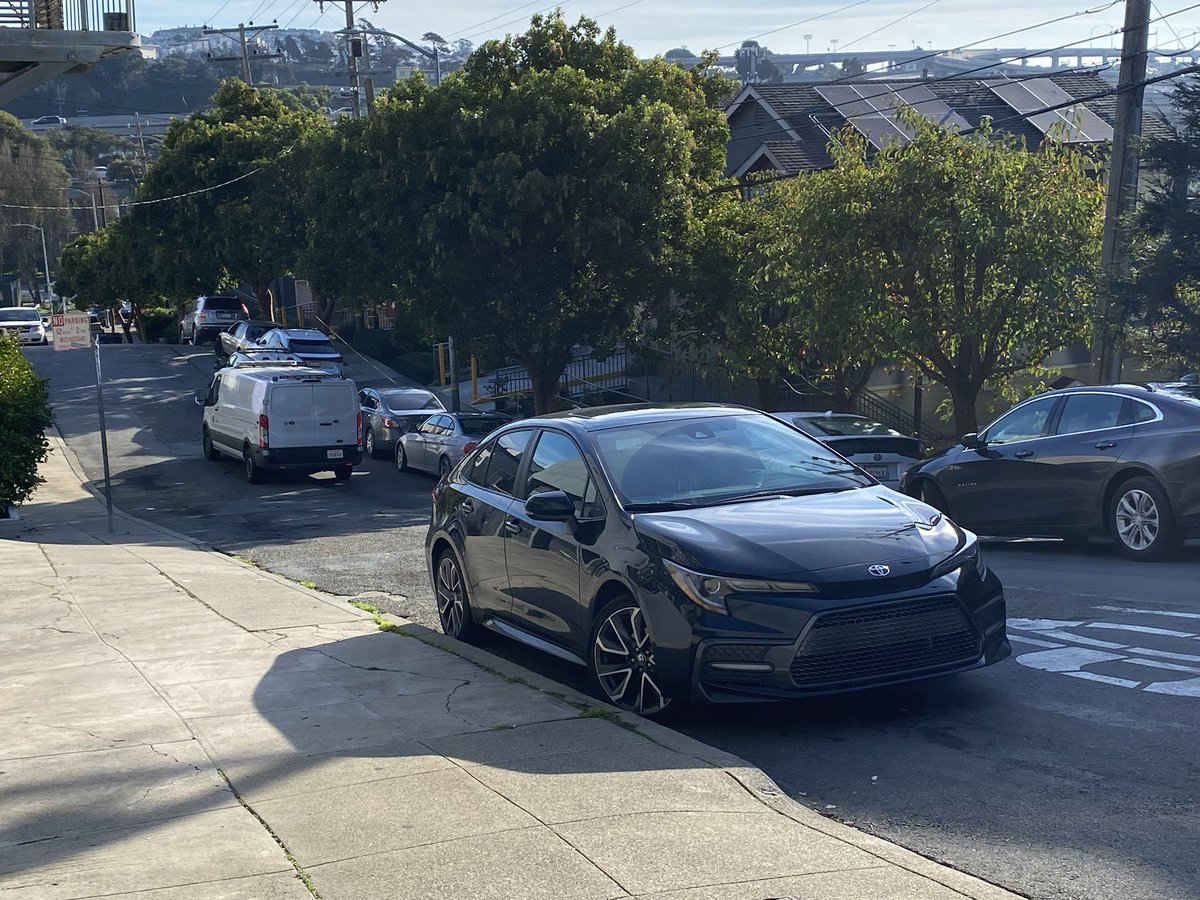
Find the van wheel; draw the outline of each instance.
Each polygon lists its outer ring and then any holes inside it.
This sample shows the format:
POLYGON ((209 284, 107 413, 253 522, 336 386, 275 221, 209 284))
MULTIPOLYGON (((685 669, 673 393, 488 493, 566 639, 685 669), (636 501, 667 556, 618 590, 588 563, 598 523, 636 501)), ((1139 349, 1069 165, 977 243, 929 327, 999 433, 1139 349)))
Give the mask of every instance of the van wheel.
POLYGON ((243 452, 244 469, 246 480, 252 484, 258 484, 263 482, 265 471, 255 463, 250 447, 246 447, 243 452))
POLYGON ((347 481, 351 478, 353 471, 353 466, 343 466, 334 470, 334 476, 336 481, 341 482, 347 481))
POLYGON ((219 459, 221 454, 213 445, 211 439, 208 429, 206 427, 203 431, 202 442, 204 459, 211 461, 215 461, 219 459))

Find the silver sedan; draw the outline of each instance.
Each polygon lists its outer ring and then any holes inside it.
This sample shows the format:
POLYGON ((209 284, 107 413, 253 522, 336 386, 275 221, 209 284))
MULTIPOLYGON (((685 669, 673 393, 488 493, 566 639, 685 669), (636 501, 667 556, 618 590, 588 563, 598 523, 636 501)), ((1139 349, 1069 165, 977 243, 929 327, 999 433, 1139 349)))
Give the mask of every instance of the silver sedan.
POLYGON ((510 421, 508 417, 493 413, 450 413, 434 414, 414 431, 401 435, 396 448, 396 463, 399 470, 419 469, 443 476, 492 431, 510 421))

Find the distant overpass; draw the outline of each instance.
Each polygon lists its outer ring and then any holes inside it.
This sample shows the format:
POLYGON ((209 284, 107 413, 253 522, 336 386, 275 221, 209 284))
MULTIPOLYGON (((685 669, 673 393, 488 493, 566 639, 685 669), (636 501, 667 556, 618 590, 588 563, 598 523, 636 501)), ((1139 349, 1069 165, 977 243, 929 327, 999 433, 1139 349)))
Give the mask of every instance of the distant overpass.
MULTIPOLYGON (((138 125, 140 121, 142 137, 147 137, 164 134, 172 120, 186 118, 190 113, 183 112, 176 114, 137 114, 65 117, 68 125, 98 129, 117 135, 136 138, 138 133, 138 125)), ((22 123, 35 132, 47 132, 62 127, 59 125, 33 125, 31 119, 22 123)))

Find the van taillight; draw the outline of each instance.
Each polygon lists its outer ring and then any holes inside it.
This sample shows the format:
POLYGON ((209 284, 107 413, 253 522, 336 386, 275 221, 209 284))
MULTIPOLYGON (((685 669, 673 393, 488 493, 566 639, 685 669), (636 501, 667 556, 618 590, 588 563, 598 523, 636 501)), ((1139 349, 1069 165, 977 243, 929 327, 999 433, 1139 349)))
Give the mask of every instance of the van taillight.
POLYGON ((269 439, 268 435, 269 427, 269 421, 268 416, 264 414, 260 414, 258 421, 260 430, 259 443, 260 448, 267 448, 269 445, 269 439))
POLYGON ((472 441, 466 443, 463 449, 464 453, 469 453, 477 447, 477 442, 472 441))
POLYGON ((358 438, 358 444, 361 448, 363 442, 362 416, 361 411, 356 414, 356 427, 358 438))

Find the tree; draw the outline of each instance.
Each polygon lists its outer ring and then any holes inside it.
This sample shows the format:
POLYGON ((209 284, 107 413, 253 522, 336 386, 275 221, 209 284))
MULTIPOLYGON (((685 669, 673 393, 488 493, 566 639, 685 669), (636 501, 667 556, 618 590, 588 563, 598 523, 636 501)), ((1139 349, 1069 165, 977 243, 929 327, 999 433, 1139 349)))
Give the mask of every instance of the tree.
POLYGON ((37 467, 46 457, 49 445, 43 433, 53 422, 45 379, 38 378, 32 365, 22 352, 15 335, 0 335, 0 444, 5 450, 0 456, 0 517, 4 517, 6 503, 24 503, 44 480, 37 475, 37 467))
POLYGON ((1033 153, 1014 140, 983 132, 963 136, 938 128, 916 115, 906 119, 915 136, 910 142, 892 144, 869 159, 866 141, 848 129, 833 147, 837 168, 852 172, 870 167, 866 194, 832 222, 840 235, 865 234, 881 258, 883 285, 890 305, 891 327, 899 356, 948 390, 958 432, 976 431, 976 402, 982 387, 1038 366, 1049 353, 1084 337, 1091 321, 1089 284, 1098 259, 1104 192, 1093 161, 1070 146, 1049 140, 1033 153))
POLYGON ((1169 137, 1150 140, 1144 159, 1160 176, 1134 221, 1132 262, 1129 279, 1118 279, 1114 285, 1118 300, 1144 323, 1135 333, 1140 349, 1152 363, 1166 367, 1200 369, 1200 179, 1200 79, 1189 78, 1178 83, 1171 96, 1178 123, 1169 137))
POLYGON ((866 67, 858 57, 848 57, 842 63, 841 69, 843 77, 854 77, 863 75, 866 71, 866 67))
POLYGON ((296 98, 248 86, 235 78, 223 83, 208 110, 171 125, 158 158, 137 193, 138 204, 131 214, 131 241, 149 250, 146 268, 154 275, 156 291, 179 302, 222 286, 246 282, 253 286, 263 318, 273 318, 272 279, 290 272, 304 235, 295 227, 296 210, 305 179, 297 150, 308 140, 330 127, 326 118, 296 98))
POLYGON ((62 296, 72 298, 76 309, 101 308, 116 311, 126 299, 130 302, 139 333, 145 342, 146 336, 140 321, 141 310, 145 299, 153 293, 148 271, 140 264, 146 253, 134 244, 133 219, 127 216, 117 220, 99 230, 81 235, 65 247, 58 263, 57 288, 62 296))
POLYGON ((716 100, 727 91, 722 81, 657 60, 640 62, 632 49, 585 17, 571 27, 559 15, 535 16, 527 33, 482 45, 455 76, 435 90, 415 78, 385 95, 359 141, 347 140, 339 154, 348 174, 342 181, 351 223, 368 222, 362 264, 375 277, 380 293, 403 297, 431 334, 453 335, 464 349, 496 349, 524 365, 531 375, 535 408, 542 413, 555 407, 557 383, 575 345, 611 346, 631 324, 638 310, 666 293, 668 252, 685 230, 695 198, 721 176, 728 132, 716 100))

